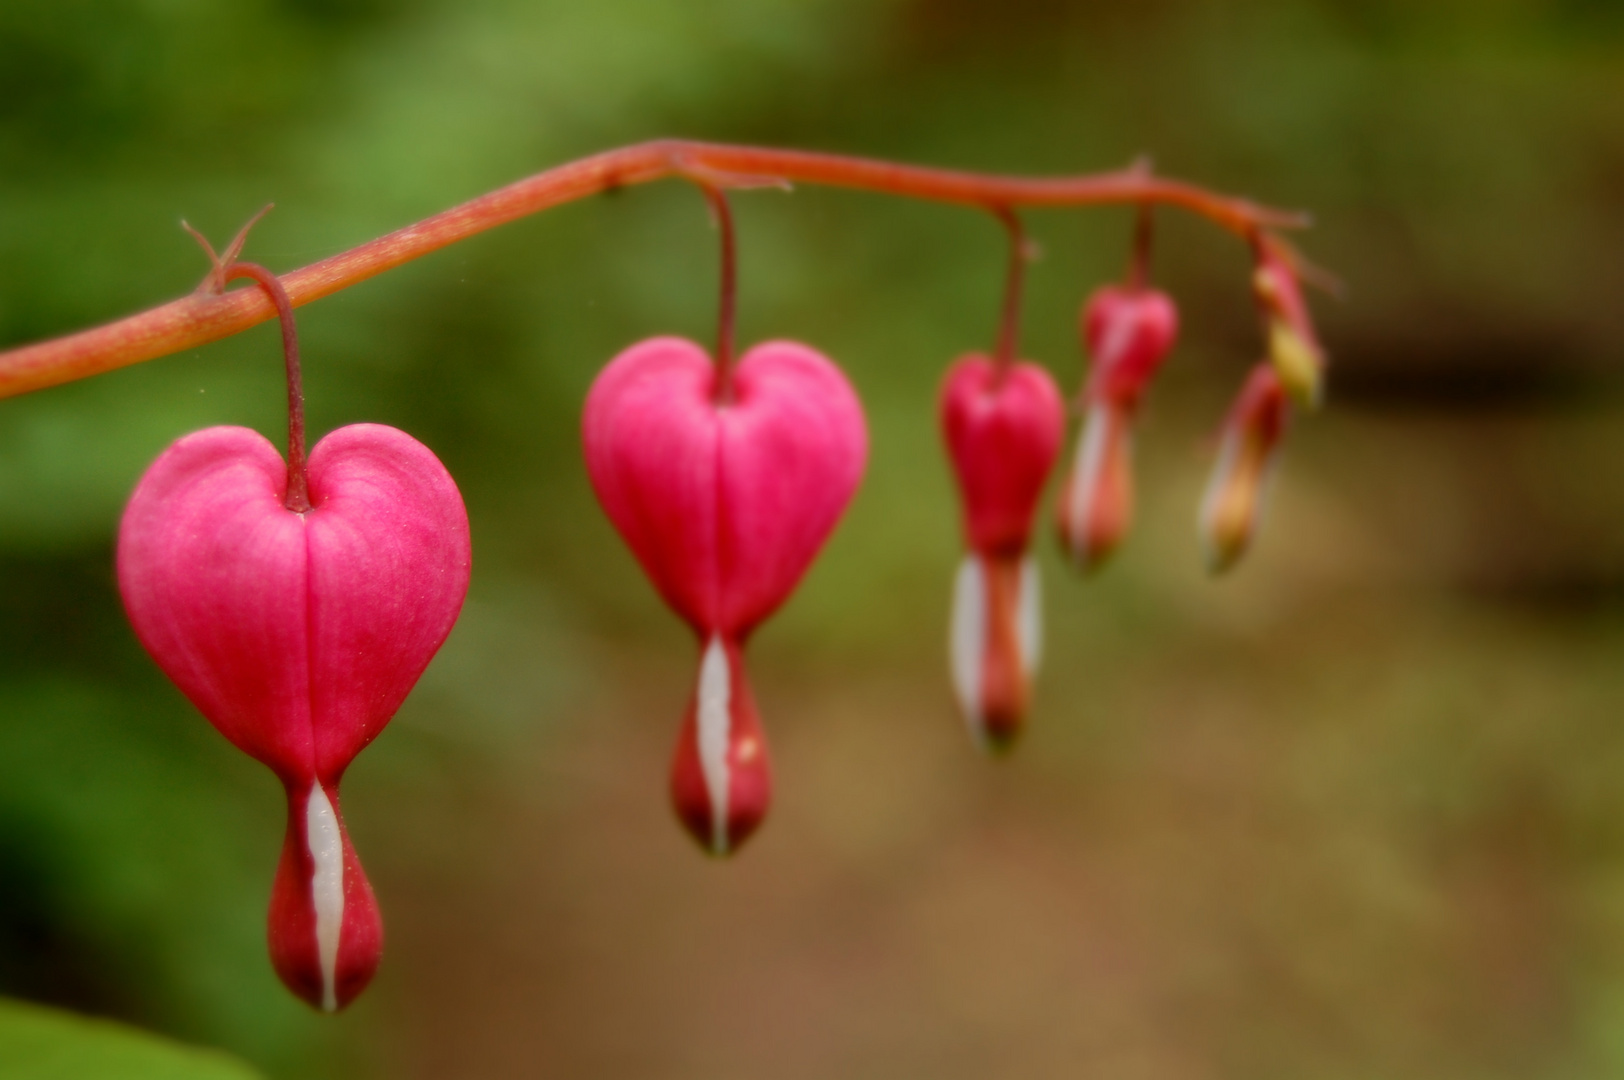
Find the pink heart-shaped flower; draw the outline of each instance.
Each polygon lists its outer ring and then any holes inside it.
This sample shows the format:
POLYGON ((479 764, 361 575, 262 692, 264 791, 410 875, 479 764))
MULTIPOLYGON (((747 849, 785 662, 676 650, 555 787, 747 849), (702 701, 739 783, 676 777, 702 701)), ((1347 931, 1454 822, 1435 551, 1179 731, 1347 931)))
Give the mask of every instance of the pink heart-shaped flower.
POLYGON ((955 363, 944 380, 940 406, 943 431, 960 488, 970 546, 980 552, 1018 553, 1026 548, 1038 499, 1057 455, 1064 431, 1064 408, 1053 380, 1046 370, 1032 363, 1016 363, 1003 372, 985 355, 969 355, 955 363))
POLYGON ((640 342, 617 356, 597 378, 587 400, 583 428, 587 467, 599 500, 665 600, 699 635, 703 648, 701 665, 672 765, 671 792, 679 819, 708 851, 729 854, 760 824, 770 801, 771 780, 766 747, 743 666, 742 645, 752 630, 788 597, 831 531, 859 483, 867 452, 866 428, 857 398, 840 370, 818 352, 793 342, 770 342, 749 350, 732 373, 730 400, 717 401, 715 368, 705 349, 684 339, 666 337, 640 342))
POLYGON ((1064 428, 1064 409, 1054 381, 1042 367, 1022 361, 1002 369, 986 356, 972 354, 955 363, 944 380, 940 406, 943 431, 961 493, 970 549, 956 577, 950 638, 950 658, 956 696, 974 739, 987 749, 1007 750, 1020 732, 1041 650, 1040 586, 1037 565, 1026 552, 1038 500, 1059 450, 1064 428))
POLYGON ((355 425, 335 431, 316 446, 307 463, 311 509, 301 514, 285 508, 287 466, 269 441, 247 428, 216 427, 178 439, 145 473, 125 511, 119 536, 118 575, 125 606, 139 638, 163 670, 224 736, 275 771, 290 793, 290 824, 271 911, 271 946, 279 972, 294 991, 329 1009, 344 1005, 369 980, 381 947, 381 922, 338 813, 337 786, 348 763, 391 718, 456 621, 469 580, 470 546, 465 510, 455 484, 432 452, 401 431, 380 425, 355 425))
POLYGON ((697 343, 664 336, 642 342, 623 351, 601 373, 588 396, 584 421, 585 460, 601 504, 669 605, 703 636, 715 633, 741 640, 788 597, 831 531, 858 485, 866 458, 866 430, 857 396, 837 367, 814 350, 794 342, 764 342, 743 355, 733 373, 733 400, 721 405, 714 400, 715 373, 709 355, 697 343))

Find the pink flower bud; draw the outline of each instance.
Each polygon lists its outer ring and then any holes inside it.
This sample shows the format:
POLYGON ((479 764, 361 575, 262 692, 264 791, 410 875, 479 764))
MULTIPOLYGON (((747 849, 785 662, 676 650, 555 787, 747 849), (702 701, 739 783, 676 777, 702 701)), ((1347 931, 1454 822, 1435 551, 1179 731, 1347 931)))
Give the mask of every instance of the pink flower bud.
POLYGON ((1130 412, 1135 409, 1146 387, 1174 345, 1179 327, 1177 308, 1167 294, 1154 289, 1107 286, 1096 291, 1084 307, 1081 330, 1086 350, 1093 360, 1085 398, 1088 402, 1110 400, 1130 412))
POLYGON ((1134 518, 1134 416, 1151 380, 1179 336, 1179 313, 1168 294, 1143 287, 1104 286, 1092 295, 1082 311, 1083 344, 1093 360, 1083 396, 1083 421, 1069 474, 1060 488, 1059 516, 1060 542, 1074 563, 1086 573, 1098 569, 1121 542, 1134 518))
POLYGON ((1223 425, 1218 457, 1201 505, 1199 528, 1210 571, 1220 573, 1232 567, 1246 551, 1260 523, 1269 482, 1289 414, 1287 398, 1276 368, 1266 361, 1255 367, 1223 425))
POLYGON ((982 745, 1000 749, 1010 746, 1023 720, 1040 651, 1041 622, 1037 566, 1026 553, 1037 502, 1058 453, 1064 426, 1064 410, 1054 382, 1042 367, 1022 362, 1002 370, 985 356, 972 355, 957 361, 945 378, 941 399, 941 422, 964 504, 965 527, 971 551, 961 566, 955 590, 950 653, 957 697, 973 734, 982 745))
POLYGON ((308 463, 310 510, 301 514, 285 508, 287 466, 269 442, 248 428, 215 427, 179 439, 149 468, 132 495, 121 524, 117 565, 121 592, 136 633, 156 662, 222 735, 276 772, 289 794, 289 823, 269 911, 269 942, 275 968, 292 991, 328 1012, 344 1006, 369 982, 382 950, 382 927, 373 894, 347 836, 339 809, 338 785, 349 762, 387 724, 449 632, 460 610, 469 579, 470 547, 466 514, 455 484, 431 451, 397 429, 362 423, 337 430, 317 444, 308 463))
POLYGON ((841 371, 815 350, 792 342, 769 342, 749 350, 732 373, 732 400, 719 404, 715 392, 717 374, 705 349, 681 338, 663 337, 640 342, 621 353, 600 373, 587 398, 583 428, 586 463, 599 501, 668 605, 694 629, 703 651, 696 691, 673 761, 672 792, 678 816, 705 849, 720 855, 734 851, 765 814, 771 793, 766 749, 745 675, 742 650, 750 632, 788 597, 834 527, 861 479, 868 441, 860 404, 841 371))
POLYGON ((1322 399, 1326 358, 1315 332, 1298 276, 1288 251, 1278 243, 1265 240, 1258 245, 1258 261, 1253 276, 1254 291, 1265 314, 1268 338, 1268 355, 1278 374, 1281 384, 1293 399, 1310 408, 1317 408, 1322 399))
POLYGON ((1175 343, 1178 331, 1178 311, 1166 293, 1144 288, 1108 286, 1097 290, 1084 307, 1081 332, 1093 365, 1083 397, 1083 420, 1070 472, 1064 482, 1057 510, 1062 545, 1075 564, 1087 573, 1098 569, 1120 543, 1131 523, 1133 507, 1132 422, 1146 387, 1175 343))

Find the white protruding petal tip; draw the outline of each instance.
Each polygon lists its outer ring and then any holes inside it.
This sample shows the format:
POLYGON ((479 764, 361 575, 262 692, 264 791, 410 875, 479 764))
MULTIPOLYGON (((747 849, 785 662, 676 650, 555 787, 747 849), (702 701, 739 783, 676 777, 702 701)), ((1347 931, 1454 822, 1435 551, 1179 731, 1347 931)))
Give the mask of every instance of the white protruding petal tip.
POLYGON ((987 618, 984 573, 977 555, 969 554, 961 561, 955 579, 949 641, 952 680, 960 708, 973 736, 979 741, 983 736, 980 712, 983 656, 985 647, 987 618))
POLYGON ((714 636, 708 644, 701 663, 697 709, 697 732, 699 759, 710 803, 712 828, 711 851, 718 856, 727 854, 729 848, 727 831, 730 793, 730 781, 728 755, 731 732, 731 671, 726 650, 719 636, 714 636))
POLYGON ((1028 679, 1034 677, 1041 662, 1043 642, 1043 622, 1040 572, 1036 559, 1029 554, 1022 558, 1021 564, 1016 627, 1022 666, 1028 679))
POLYGON ((311 886, 317 948, 323 984, 322 1009, 328 1012, 337 1011, 336 972, 344 913, 343 840, 336 813, 319 780, 312 787, 306 810, 306 840, 313 863, 311 886))

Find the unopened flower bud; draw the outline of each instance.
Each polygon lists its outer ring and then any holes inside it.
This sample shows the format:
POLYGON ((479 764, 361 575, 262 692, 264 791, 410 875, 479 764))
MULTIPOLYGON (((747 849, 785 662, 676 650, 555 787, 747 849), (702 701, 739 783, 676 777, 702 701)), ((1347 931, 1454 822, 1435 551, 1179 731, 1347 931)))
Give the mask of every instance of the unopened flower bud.
POLYGON ((1084 345, 1092 360, 1089 378, 1082 396, 1083 419, 1070 471, 1064 483, 1058 506, 1059 531, 1065 552, 1085 573, 1098 569, 1124 537, 1131 522, 1133 506, 1132 420, 1148 384, 1173 346, 1178 330, 1178 311, 1167 294, 1148 288, 1108 286, 1097 290, 1084 307, 1081 323, 1084 345))
POLYGON ((1275 366, 1267 362, 1256 365, 1223 425, 1219 453, 1201 504, 1199 527, 1209 569, 1214 574, 1229 570, 1247 550, 1259 525, 1278 448, 1288 416, 1288 400, 1275 366))
POLYGON ((1317 408, 1322 400, 1326 359, 1315 333, 1297 274, 1288 254, 1277 244, 1266 241, 1259 246, 1259 261, 1253 275, 1253 288, 1267 320, 1268 355, 1279 376, 1281 384, 1294 400, 1310 408, 1317 408))

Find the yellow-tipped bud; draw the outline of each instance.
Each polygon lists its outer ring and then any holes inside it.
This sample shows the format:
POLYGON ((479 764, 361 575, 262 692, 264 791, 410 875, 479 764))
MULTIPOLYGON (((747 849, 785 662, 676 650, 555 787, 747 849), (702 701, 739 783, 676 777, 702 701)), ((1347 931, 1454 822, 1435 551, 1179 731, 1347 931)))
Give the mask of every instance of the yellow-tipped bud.
POLYGON ((1324 386, 1323 360, 1317 348, 1308 341, 1289 323, 1282 319, 1270 319, 1269 332, 1269 357, 1284 389, 1296 401, 1309 409, 1317 409, 1322 402, 1324 386))
POLYGON ((1268 355, 1286 392, 1298 403, 1308 409, 1317 409, 1323 399, 1326 358, 1315 334, 1298 278, 1287 251, 1275 243, 1266 243, 1260 248, 1258 265, 1253 273, 1253 289, 1267 320, 1268 355))
POLYGON ((1260 523, 1279 444, 1285 426, 1287 407, 1285 390, 1274 366, 1269 363, 1257 364, 1225 422, 1217 460, 1201 503, 1198 526, 1209 570, 1216 575, 1233 567, 1248 549, 1260 523))

